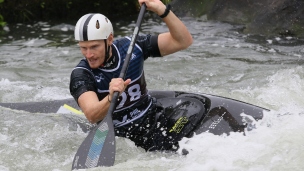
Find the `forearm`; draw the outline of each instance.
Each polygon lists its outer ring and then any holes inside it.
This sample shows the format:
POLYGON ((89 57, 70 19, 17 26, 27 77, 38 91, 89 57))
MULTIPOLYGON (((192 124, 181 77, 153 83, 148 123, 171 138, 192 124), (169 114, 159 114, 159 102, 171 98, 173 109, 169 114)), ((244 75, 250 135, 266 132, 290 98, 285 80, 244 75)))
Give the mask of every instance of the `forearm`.
POLYGON ((108 102, 108 97, 107 95, 104 99, 98 102, 92 106, 93 107, 89 109, 92 111, 88 111, 86 115, 87 119, 92 123, 96 123, 104 119, 107 114, 110 104, 109 100, 108 102))
POLYGON ((81 108, 89 122, 94 123, 96 123, 102 120, 106 115, 110 105, 110 103, 108 100, 108 96, 107 96, 103 99, 100 102, 98 99, 95 93, 96 92, 89 91, 84 93, 79 97, 78 102, 81 108))
MULTIPOLYGON (((162 56, 163 56, 174 53, 180 50, 182 50, 188 47, 192 44, 192 37, 190 33, 187 28, 181 20, 170 10, 168 14, 163 16, 162 20, 165 22, 169 30, 169 32, 159 34, 158 39, 158 45, 161 55, 162 56)), ((164 14, 166 10, 166 5, 165 5, 159 0, 139 0, 139 3, 146 3, 148 9, 160 16, 164 14)))
POLYGON ((187 48, 188 46, 192 44, 192 37, 187 28, 181 20, 180 20, 171 10, 167 16, 163 18, 163 20, 166 24, 172 37, 176 42, 177 44, 181 45, 179 50, 187 48))
POLYGON ((89 122, 94 123, 96 123, 102 120, 106 116, 112 100, 114 92, 118 92, 122 93, 129 84, 132 80, 128 79, 125 81, 121 78, 113 78, 110 83, 109 91, 109 95, 108 95, 100 101, 99 100, 95 92, 91 91, 86 92, 81 95, 78 100, 78 102, 85 115, 89 122))

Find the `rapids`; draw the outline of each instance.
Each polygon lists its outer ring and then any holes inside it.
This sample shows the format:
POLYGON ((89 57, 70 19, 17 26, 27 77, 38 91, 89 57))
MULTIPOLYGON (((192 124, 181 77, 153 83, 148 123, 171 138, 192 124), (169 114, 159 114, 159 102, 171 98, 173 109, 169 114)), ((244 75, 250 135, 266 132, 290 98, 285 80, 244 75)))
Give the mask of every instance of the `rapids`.
MULTIPOLYGON (((180 146, 187 149, 191 152, 186 156, 176 154, 156 152, 146 152, 127 139, 117 138, 117 149, 115 166, 108 168, 96 168, 87 170, 130 171, 154 170, 159 171, 192 171, 197 170, 242 171, 300 170, 304 169, 304 123, 304 70, 303 65, 304 47, 302 38, 281 36, 271 37, 259 35, 245 35, 240 32, 242 26, 232 25, 225 23, 206 21, 202 18, 182 18, 188 27, 194 38, 194 42, 192 46, 185 50, 163 58, 149 58, 145 64, 145 72, 149 90, 175 90, 218 95, 232 98, 270 109, 270 112, 265 112, 265 118, 257 123, 257 129, 247 132, 245 137, 240 133, 233 133, 229 136, 225 135, 220 136, 204 133, 189 139, 183 139, 180 146)), ((63 23, 64 24, 39 22, 31 24, 24 24, 8 25, 5 32, 0 34, 0 102, 31 102, 70 98, 69 89, 69 80, 70 72, 82 57, 79 49, 73 38, 73 24, 63 23)), ((63 171, 70 170, 73 158, 79 146, 87 134, 77 127, 68 124, 66 118, 71 116, 63 116, 56 114, 41 114, 10 110, 0 107, 0 171, 42 170, 63 171)), ((147 33, 153 34, 167 31, 166 27, 157 19, 144 19, 140 34, 147 33)), ((133 21, 115 22, 114 28, 116 38, 132 34, 135 25, 133 21)))

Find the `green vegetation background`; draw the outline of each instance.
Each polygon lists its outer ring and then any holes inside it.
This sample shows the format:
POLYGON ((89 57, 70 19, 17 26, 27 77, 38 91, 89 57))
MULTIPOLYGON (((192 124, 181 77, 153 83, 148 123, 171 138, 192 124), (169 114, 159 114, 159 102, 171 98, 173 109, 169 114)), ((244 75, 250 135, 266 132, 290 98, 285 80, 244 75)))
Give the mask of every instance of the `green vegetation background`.
MULTIPOLYGON (((7 23, 20 23, 38 21, 76 21, 85 14, 90 13, 101 13, 114 20, 123 17, 127 16, 131 16, 137 14, 139 10, 138 0, 0 0, 0 27, 5 25, 7 23)), ((165 0, 164 3, 170 2, 170 0, 165 0)))

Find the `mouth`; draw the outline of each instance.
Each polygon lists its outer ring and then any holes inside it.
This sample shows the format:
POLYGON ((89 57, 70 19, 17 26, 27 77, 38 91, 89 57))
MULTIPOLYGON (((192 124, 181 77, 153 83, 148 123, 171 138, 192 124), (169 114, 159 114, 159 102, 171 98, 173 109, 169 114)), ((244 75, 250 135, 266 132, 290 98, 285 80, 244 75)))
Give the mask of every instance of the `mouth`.
POLYGON ((97 62, 97 59, 88 59, 86 60, 90 61, 88 62, 93 64, 97 62))
POLYGON ((100 60, 96 59, 93 59, 91 58, 86 60, 90 63, 88 64, 93 68, 99 67, 99 62, 98 61, 100 60))

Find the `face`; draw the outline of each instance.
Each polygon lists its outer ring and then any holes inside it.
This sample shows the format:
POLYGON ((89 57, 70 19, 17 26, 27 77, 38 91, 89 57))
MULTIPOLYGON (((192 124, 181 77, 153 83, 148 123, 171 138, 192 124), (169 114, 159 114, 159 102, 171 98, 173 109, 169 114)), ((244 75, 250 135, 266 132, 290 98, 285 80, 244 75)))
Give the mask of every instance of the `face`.
POLYGON ((84 55, 87 60, 89 64, 92 69, 95 69, 99 67, 104 63, 105 55, 105 44, 104 40, 93 40, 91 41, 81 41, 79 42, 79 46, 83 55, 84 55))

